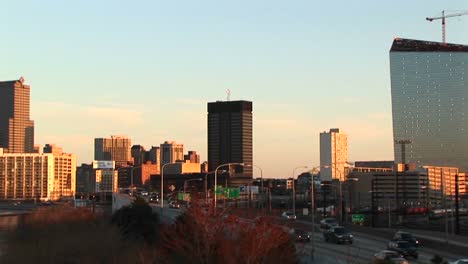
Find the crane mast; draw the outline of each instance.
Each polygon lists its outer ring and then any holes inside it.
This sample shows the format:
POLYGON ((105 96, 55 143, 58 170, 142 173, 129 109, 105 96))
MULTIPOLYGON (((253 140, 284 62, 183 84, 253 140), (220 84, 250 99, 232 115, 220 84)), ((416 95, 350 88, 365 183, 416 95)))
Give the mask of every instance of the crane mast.
POLYGON ((439 17, 426 17, 426 20, 430 22, 434 21, 435 20, 441 19, 442 23, 442 41, 443 45, 446 45, 446 18, 455 17, 459 16, 468 15, 468 13, 467 11, 456 13, 446 15, 445 10, 442 10, 442 15, 439 17))

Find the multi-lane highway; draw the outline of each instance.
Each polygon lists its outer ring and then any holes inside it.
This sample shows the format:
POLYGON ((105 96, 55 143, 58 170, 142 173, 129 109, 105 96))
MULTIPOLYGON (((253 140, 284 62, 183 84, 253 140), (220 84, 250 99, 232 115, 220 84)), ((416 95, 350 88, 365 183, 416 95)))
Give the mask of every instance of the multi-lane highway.
MULTIPOLYGON (((377 237, 359 233, 354 233, 354 242, 352 245, 348 244, 337 244, 325 242, 322 233, 316 230, 314 238, 315 246, 314 262, 311 261, 310 253, 312 249, 312 243, 296 243, 298 252, 301 256, 302 263, 372 263, 373 255, 379 251, 385 249, 390 238, 384 237, 377 237)), ((425 248, 424 245, 419 248, 419 259, 409 259, 409 263, 423 263, 427 264, 431 263, 430 259, 436 254, 438 254, 447 260, 451 261, 467 256, 461 256, 447 253, 441 250, 430 248, 425 248)), ((311 223, 298 222, 291 225, 307 230, 311 231, 311 223)))

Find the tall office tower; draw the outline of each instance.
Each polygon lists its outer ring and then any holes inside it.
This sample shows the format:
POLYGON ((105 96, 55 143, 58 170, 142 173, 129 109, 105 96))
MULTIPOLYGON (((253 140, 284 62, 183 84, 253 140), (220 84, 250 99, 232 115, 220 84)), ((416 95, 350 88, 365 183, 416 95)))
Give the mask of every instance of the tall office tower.
MULTIPOLYGON (((391 92, 392 100, 393 127, 394 141, 409 140, 411 144, 406 144, 406 163, 414 163, 419 166, 425 165, 449 167, 458 167, 462 171, 468 170, 468 108, 468 79, 465 79, 468 74, 468 46, 397 38, 393 42, 390 53, 391 92)), ((394 148, 395 162, 399 164, 402 160, 401 153, 401 145, 395 143, 394 148)))
POLYGON ((144 147, 140 145, 135 145, 131 147, 131 155, 133 159, 133 162, 134 166, 140 166, 146 162, 146 151, 144 147))
POLYGON ((23 83, 26 81, 21 77, 19 80, 0 82, 0 148, 4 148, 7 153, 34 153, 34 121, 30 120, 30 86, 23 83))
POLYGON ((160 162, 160 147, 154 146, 152 146, 150 150, 148 152, 148 159, 146 159, 152 163, 150 164, 159 164, 160 162))
POLYGON ((0 200, 23 199, 57 200, 63 197, 72 197, 75 192, 76 176, 76 156, 73 154, 67 154, 58 152, 41 154, 37 153, 4 153, 2 148, 0 148, 0 200))
POLYGON ((161 170, 164 164, 177 162, 178 161, 183 161, 184 157, 183 150, 183 144, 178 144, 174 141, 165 141, 164 143, 160 145, 160 166, 161 170))
POLYGON ((185 161, 190 161, 190 163, 200 163, 200 155, 198 155, 196 151, 188 151, 188 154, 183 156, 185 161))
MULTIPOLYGON (((253 127, 252 102, 248 101, 224 101, 226 102, 217 101, 208 103, 208 166, 210 170, 214 170, 220 165, 228 163, 244 163, 249 165, 253 165, 253 127)), ((253 166, 235 166, 236 177, 245 181, 239 184, 246 184, 253 176, 253 166)))
POLYGON ((345 166, 347 168, 348 156, 347 135, 343 133, 337 128, 333 128, 326 132, 320 133, 320 176, 322 180, 329 181, 333 179, 338 179, 343 182, 346 176, 345 166))
POLYGON ((95 138, 95 160, 111 160, 115 161, 116 167, 121 167, 133 163, 131 155, 131 139, 126 136, 114 136, 114 135, 109 138, 95 138))

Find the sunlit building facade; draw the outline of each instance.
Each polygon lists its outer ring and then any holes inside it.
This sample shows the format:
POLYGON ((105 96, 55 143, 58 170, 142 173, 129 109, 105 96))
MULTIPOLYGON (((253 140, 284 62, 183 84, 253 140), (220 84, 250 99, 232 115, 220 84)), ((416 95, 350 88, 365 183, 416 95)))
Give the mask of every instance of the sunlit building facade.
POLYGON ((347 134, 343 133, 339 128, 332 128, 328 132, 324 132, 320 133, 320 164, 321 168, 320 171, 320 176, 322 180, 327 181, 334 179, 344 180, 346 176, 346 170, 348 159, 348 145, 347 141, 348 139, 347 134))
MULTIPOLYGON (((412 142, 406 145, 406 163, 414 163, 418 166, 431 165, 447 167, 457 167, 462 171, 468 171, 468 84, 466 79, 468 75, 468 46, 406 39, 395 39, 390 51, 391 92, 392 98, 393 132, 395 141, 406 140, 412 142)), ((395 163, 402 163, 401 150, 401 145, 395 143, 394 147, 395 163)))
POLYGON ((126 136, 120 135, 114 135, 109 138, 95 138, 95 160, 109 160, 115 161, 116 166, 119 167, 126 166, 133 163, 133 159, 131 153, 131 149, 132 145, 131 143, 131 139, 126 136))
POLYGON ((57 153, 46 153, 42 154, 36 153, 4 153, 3 149, 0 149, 0 200, 30 200, 34 199, 47 200, 57 200, 64 197, 72 197, 75 192, 76 176, 76 156, 73 154, 57 153))

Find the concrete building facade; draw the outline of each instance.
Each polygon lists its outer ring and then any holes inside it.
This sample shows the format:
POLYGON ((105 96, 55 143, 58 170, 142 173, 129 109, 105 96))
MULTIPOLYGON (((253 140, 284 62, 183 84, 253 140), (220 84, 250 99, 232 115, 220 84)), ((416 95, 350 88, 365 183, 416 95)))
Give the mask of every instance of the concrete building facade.
POLYGON ((346 174, 345 166, 347 168, 348 156, 348 152, 347 135, 338 128, 332 128, 328 132, 324 132, 320 133, 320 167, 321 165, 320 175, 321 179, 325 181, 330 181, 333 179, 337 179, 341 181, 345 180, 346 174))
POLYGON ((188 151, 188 154, 184 155, 184 161, 190 161, 190 163, 200 163, 200 155, 198 155, 196 151, 188 151))
POLYGON ((4 152, 15 153, 34 153, 34 121, 30 120, 30 86, 25 84, 25 80, 21 77, 19 80, 0 82, 0 148, 4 148, 4 152))
POLYGON ((133 163, 133 160, 131 154, 131 139, 126 136, 118 135, 113 135, 109 138, 95 138, 95 151, 94 160, 111 160, 115 161, 117 167, 126 166, 133 163))
MULTIPOLYGON (((252 102, 248 101, 218 101, 208 103, 208 168, 213 171, 220 165, 228 163, 241 163, 253 165, 253 125, 252 102)), ((230 180, 233 184, 242 185, 246 185, 252 180, 253 174, 253 167, 249 166, 235 166, 233 175, 230 180)))
POLYGON ((57 200, 63 197, 71 197, 75 194, 76 174, 76 157, 74 154, 56 153, 46 153, 42 154, 34 153, 4 153, 3 149, 0 149, 0 200, 29 200, 33 199, 48 200, 57 200))
POLYGON ((174 141, 165 141, 164 143, 160 145, 160 167, 162 168, 163 165, 169 163, 173 163, 179 161, 183 161, 184 159, 184 149, 183 144, 179 144, 174 141))

